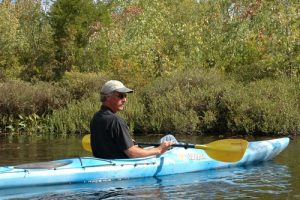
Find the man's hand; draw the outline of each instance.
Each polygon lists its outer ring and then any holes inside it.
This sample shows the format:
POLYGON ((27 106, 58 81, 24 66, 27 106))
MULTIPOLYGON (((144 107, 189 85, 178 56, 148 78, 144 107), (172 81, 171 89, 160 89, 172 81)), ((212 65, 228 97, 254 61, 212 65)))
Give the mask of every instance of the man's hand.
POLYGON ((161 145, 157 147, 159 153, 157 154, 162 154, 166 152, 174 143, 175 142, 169 141, 164 141, 164 142, 160 144, 161 145))
POLYGON ((161 142, 160 146, 159 146, 155 148, 144 149, 139 147, 135 145, 126 150, 125 151, 129 158, 144 157, 150 156, 163 154, 163 153, 167 151, 169 147, 171 147, 174 142, 170 141, 166 141, 162 143, 161 142))

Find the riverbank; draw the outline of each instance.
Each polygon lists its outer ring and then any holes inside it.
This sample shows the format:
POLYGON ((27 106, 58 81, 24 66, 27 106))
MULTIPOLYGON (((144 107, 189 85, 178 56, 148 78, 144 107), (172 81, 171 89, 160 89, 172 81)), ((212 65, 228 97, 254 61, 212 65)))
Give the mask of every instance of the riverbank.
MULTIPOLYGON (((143 87, 135 87, 135 92, 129 95, 125 111, 120 113, 127 121, 133 135, 140 133, 165 133, 169 132, 179 134, 207 135, 213 133, 217 135, 226 135, 226 133, 234 133, 238 135, 294 135, 299 133, 300 127, 300 98, 299 80, 283 79, 265 79, 247 83, 239 82, 215 70, 205 70, 193 69, 171 77, 158 79, 143 87)), ((15 91, 9 95, 1 95, 1 113, 2 117, 1 132, 19 134, 83 134, 89 132, 89 122, 94 113, 100 108, 98 89, 106 78, 94 75, 75 75, 82 78, 76 83, 62 86, 44 85, 41 89, 41 84, 27 85, 20 82, 8 83, 2 83, 1 94, 8 94, 3 89, 15 91)), ((74 74, 69 74, 70 80, 74 80, 74 74)))

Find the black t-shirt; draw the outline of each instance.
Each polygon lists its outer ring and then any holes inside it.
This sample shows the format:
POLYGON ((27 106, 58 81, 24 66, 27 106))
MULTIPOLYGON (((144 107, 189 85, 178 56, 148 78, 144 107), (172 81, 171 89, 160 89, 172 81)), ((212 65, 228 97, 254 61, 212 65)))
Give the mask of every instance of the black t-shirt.
POLYGON ((101 108, 98 112, 96 112, 90 124, 91 138, 91 145, 94 156, 100 158, 112 159, 123 158, 128 158, 124 151, 128 149, 134 145, 134 144, 129 134, 129 130, 127 125, 124 120, 111 111, 110 109, 102 105, 101 108))

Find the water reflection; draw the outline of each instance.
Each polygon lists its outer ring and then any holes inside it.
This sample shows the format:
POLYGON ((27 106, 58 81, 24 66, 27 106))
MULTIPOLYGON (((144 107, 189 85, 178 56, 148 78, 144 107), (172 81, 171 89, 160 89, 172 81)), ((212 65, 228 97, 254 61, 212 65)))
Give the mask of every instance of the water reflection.
POLYGON ((258 198, 269 199, 287 199, 288 195, 291 190, 291 174, 287 166, 278 164, 272 162, 268 162, 255 166, 250 166, 242 168, 235 168, 174 175, 155 178, 147 178, 98 183, 94 184, 82 184, 57 186, 37 187, 14 189, 0 190, 0 197, 12 198, 33 199, 38 200, 43 199, 136 199, 226 199, 254 199, 258 198))
POLYGON ((29 136, 22 135, 18 136, 0 137, 0 166, 11 165, 16 165, 25 163, 36 162, 48 161, 66 158, 73 157, 83 156, 87 156, 92 155, 88 152, 84 151, 81 145, 81 137, 74 135, 62 137, 62 136, 57 137, 52 135, 38 136, 29 136))

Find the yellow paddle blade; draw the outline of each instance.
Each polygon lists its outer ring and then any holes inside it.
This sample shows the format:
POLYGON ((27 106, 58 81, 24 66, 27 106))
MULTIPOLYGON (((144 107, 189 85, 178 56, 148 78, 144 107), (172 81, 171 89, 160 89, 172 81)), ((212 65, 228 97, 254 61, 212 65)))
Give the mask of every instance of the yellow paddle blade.
POLYGON ((92 152, 90 141, 90 136, 92 135, 88 134, 84 136, 82 140, 82 144, 83 148, 87 151, 92 152))
POLYGON ((245 152, 248 146, 248 141, 241 139, 224 139, 222 140, 218 140, 205 145, 195 145, 195 148, 205 150, 205 151, 209 157, 213 158, 213 159, 225 162, 236 162, 242 159, 245 152))

